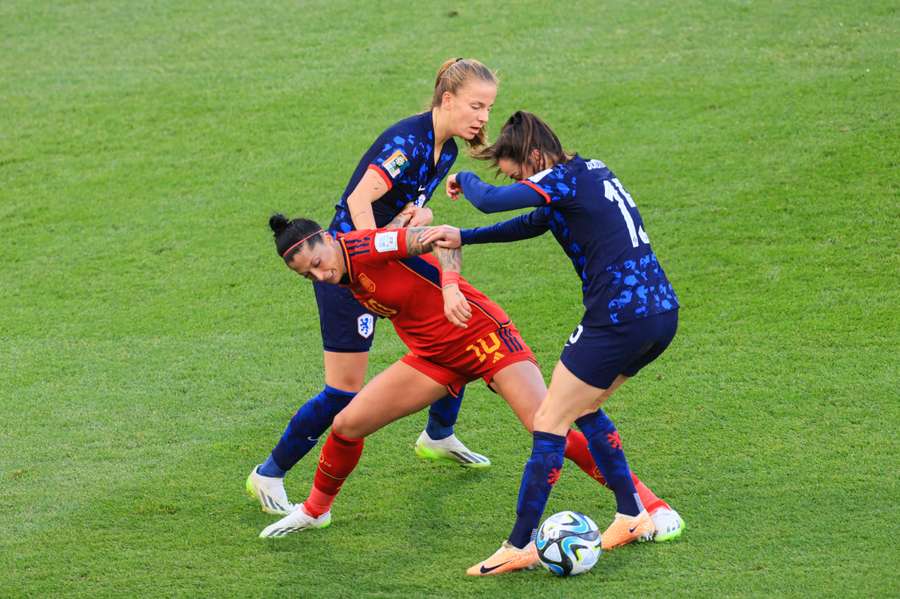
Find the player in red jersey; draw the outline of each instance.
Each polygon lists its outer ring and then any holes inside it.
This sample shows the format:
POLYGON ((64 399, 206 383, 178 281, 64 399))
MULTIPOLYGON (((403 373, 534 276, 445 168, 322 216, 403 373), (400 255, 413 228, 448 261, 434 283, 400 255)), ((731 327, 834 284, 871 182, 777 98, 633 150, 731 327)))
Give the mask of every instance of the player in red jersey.
MULTIPOLYGON (((288 515, 262 531, 261 537, 278 537, 307 528, 322 528, 331 523, 330 507, 342 485, 357 464, 363 448, 363 438, 391 422, 423 408, 470 381, 481 377, 509 404, 527 430, 531 431, 533 418, 547 390, 532 353, 504 311, 460 276, 461 250, 433 247, 418 240, 425 227, 355 231, 334 237, 315 222, 301 218, 289 221, 279 214, 270 218, 278 252, 292 270, 310 280, 347 286, 362 305, 390 321, 411 352, 371 380, 334 420, 331 432, 321 452, 313 487, 307 499, 288 515)), ((596 480, 603 482, 582 434, 571 430, 565 455, 596 480)))

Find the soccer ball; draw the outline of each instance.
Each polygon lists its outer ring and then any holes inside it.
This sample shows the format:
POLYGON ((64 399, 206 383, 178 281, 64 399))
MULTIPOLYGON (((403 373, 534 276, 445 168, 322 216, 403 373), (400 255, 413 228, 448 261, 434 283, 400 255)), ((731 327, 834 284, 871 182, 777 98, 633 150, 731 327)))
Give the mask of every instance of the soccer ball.
POLYGON ((553 515, 545 520, 538 530, 535 541, 538 555, 543 566, 557 576, 565 576, 576 575, 590 570, 598 560, 601 553, 601 537, 599 529, 593 520, 581 513, 570 511, 564 511, 553 515))

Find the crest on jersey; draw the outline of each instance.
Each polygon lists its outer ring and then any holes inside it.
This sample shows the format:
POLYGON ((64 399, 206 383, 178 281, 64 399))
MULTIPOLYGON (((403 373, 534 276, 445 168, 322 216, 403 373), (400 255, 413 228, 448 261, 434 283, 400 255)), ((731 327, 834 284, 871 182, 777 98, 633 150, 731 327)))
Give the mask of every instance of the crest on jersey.
POLYGON ((396 178, 401 173, 408 167, 409 161, 407 157, 402 151, 398 149, 385 160, 381 165, 392 178, 396 178))
POLYGON ((374 333, 374 317, 368 313, 364 313, 358 317, 357 322, 358 334, 364 338, 368 338, 374 333))
POLYGON ((360 273, 357 278, 358 283, 365 289, 372 294, 376 290, 376 286, 372 280, 363 273, 360 273))
POLYGON ((426 186, 419 186, 418 190, 419 194, 415 202, 415 206, 420 208, 424 206, 428 199, 425 193, 426 189, 427 190, 426 186))

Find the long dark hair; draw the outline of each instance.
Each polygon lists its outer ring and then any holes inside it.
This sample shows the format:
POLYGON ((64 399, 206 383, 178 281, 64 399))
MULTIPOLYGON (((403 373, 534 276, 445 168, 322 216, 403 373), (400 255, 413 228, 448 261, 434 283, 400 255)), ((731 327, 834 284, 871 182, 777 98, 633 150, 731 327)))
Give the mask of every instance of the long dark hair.
POLYGON ((572 156, 564 150, 558 137, 546 123, 534 114, 524 111, 516 111, 504 124, 496 141, 488 147, 473 153, 473 157, 483 160, 490 160, 496 166, 499 160, 508 159, 518 164, 531 164, 539 171, 547 168, 547 159, 554 164, 568 161, 572 156), (533 164, 531 160, 531 154, 536 148, 541 154, 541 164, 533 164))
MULTIPOLYGON (((496 85, 500 84, 496 74, 478 60, 461 58, 452 58, 444 62, 437 72, 434 90, 431 103, 431 108, 440 107, 444 93, 449 92, 456 94, 465 83, 471 79, 478 79, 496 85)), ((469 146, 476 149, 482 147, 486 142, 486 133, 483 127, 471 140, 465 140, 469 146)))
POLYGON ((295 254, 305 245, 312 247, 323 242, 321 226, 314 221, 303 218, 287 219, 282 213, 275 213, 269 219, 269 225, 274 234, 276 249, 278 253, 286 262, 290 262, 295 254))

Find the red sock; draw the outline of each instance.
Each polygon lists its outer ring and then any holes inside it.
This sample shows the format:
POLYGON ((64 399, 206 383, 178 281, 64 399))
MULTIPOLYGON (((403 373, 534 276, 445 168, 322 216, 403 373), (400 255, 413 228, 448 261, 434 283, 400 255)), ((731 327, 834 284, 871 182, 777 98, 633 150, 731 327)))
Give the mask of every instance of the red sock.
POLYGON ((345 437, 333 431, 329 435, 321 451, 312 489, 309 496, 303 504, 305 511, 313 517, 317 517, 330 510, 332 503, 339 492, 345 480, 355 468, 363 451, 364 439, 356 439, 345 437))
POLYGON ((566 436, 565 457, 573 462, 583 471, 602 485, 606 486, 606 482, 602 474, 596 464, 589 450, 587 439, 580 431, 570 429, 566 436))
POLYGON ((653 493, 653 491, 638 479, 637 475, 632 471, 632 479, 641 501, 646 511, 650 513, 661 507, 670 508, 668 504, 653 493))
MULTIPOLYGON (((589 451, 587 439, 581 432, 570 429, 566 437, 565 456, 573 462, 593 479, 606 486, 606 482, 589 451)), ((661 507, 670 507, 667 503, 654 494, 652 490, 648 487, 632 471, 632 479, 642 503, 647 511, 651 512, 661 507)))

